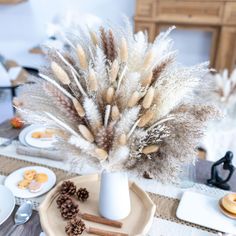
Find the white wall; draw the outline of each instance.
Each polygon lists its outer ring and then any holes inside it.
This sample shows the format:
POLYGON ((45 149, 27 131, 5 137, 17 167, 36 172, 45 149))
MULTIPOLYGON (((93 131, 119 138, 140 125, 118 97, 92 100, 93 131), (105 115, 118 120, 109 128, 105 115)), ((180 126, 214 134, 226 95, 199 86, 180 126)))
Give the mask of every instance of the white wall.
MULTIPOLYGON (((93 14, 105 21, 110 21, 116 24, 122 24, 122 15, 127 15, 132 21, 135 11, 135 0, 29 0, 25 2, 17 5, 0 5, 0 54, 3 54, 7 58, 15 60, 22 65, 35 66, 41 65, 43 61, 41 56, 30 55, 27 50, 45 41, 47 24, 58 18, 59 15, 64 15, 71 10, 76 19, 77 16, 79 22, 83 22, 85 14, 93 14)), ((195 31, 188 32, 181 30, 177 30, 171 33, 171 37, 175 40, 174 47, 180 50, 178 60, 185 65, 192 65, 209 59, 210 35, 206 33, 195 31)), ((9 109, 9 98, 4 100, 0 98, 0 122, 6 118, 11 116, 11 109, 9 109)))
POLYGON ((9 58, 14 58, 22 64, 35 63, 30 56, 26 54, 28 49, 42 42, 46 36, 46 25, 56 18, 56 16, 65 14, 69 11, 72 11, 74 15, 78 17, 78 21, 84 17, 84 14, 88 13, 96 15, 102 19, 111 21, 120 24, 122 21, 122 15, 126 15, 132 19, 135 9, 135 0, 119 0, 115 1, 111 0, 29 0, 25 2, 17 5, 0 5, 0 53, 9 58))
MULTIPOLYGON (((41 56, 29 55, 28 49, 42 43, 46 36, 46 25, 57 17, 56 16, 65 14, 69 11, 73 11, 73 15, 77 16, 79 21, 83 19, 86 13, 93 14, 105 21, 111 21, 121 25, 122 21, 122 15, 127 15, 131 20, 134 15, 135 7, 135 0, 29 0, 25 2, 17 5, 0 5, 0 54, 1 54, 10 59, 15 59, 19 64, 26 65, 36 66, 43 63, 41 56)), ((9 93, 6 93, 0 97, 0 123, 4 120, 12 116, 11 102, 9 93)))

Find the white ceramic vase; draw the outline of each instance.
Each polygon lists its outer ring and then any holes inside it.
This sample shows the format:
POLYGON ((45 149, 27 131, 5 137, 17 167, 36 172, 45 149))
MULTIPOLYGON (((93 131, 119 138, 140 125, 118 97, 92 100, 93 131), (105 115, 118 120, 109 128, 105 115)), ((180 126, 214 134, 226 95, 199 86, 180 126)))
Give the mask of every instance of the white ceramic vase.
POLYGON ((114 220, 118 220, 123 219, 129 215, 131 207, 130 206, 130 199, 129 190, 128 177, 126 173, 118 172, 111 172, 104 170, 101 175, 100 193, 99 200, 99 211, 100 215, 108 219, 114 220))

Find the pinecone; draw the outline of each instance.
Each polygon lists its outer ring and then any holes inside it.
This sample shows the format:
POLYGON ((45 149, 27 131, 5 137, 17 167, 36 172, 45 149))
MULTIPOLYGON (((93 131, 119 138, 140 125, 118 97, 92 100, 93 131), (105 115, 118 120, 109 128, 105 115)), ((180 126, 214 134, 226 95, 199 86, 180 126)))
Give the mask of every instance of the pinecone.
POLYGON ((71 197, 65 194, 60 194, 57 199, 56 202, 58 206, 58 208, 61 208, 62 203, 63 204, 68 200, 72 200, 71 197))
POLYGON ((96 142, 99 148, 101 148, 107 151, 109 151, 109 150, 112 145, 113 139, 114 137, 113 128, 114 127, 110 126, 106 128, 104 127, 99 130, 96 136, 96 142))
POLYGON ((75 194, 76 192, 76 187, 74 183, 70 181, 64 181, 61 186, 60 191, 61 194, 66 194, 71 196, 75 194))
POLYGON ((79 212, 79 208, 77 204, 74 203, 72 199, 70 199, 66 200, 63 204, 62 203, 60 208, 61 216, 66 220, 71 219, 79 212))
POLYGON ((80 218, 76 217, 74 217, 74 218, 70 220, 67 224, 65 228, 65 232, 66 232, 68 236, 74 236, 81 235, 84 231, 86 228, 85 224, 84 223, 80 218))
POLYGON ((86 188, 80 188, 77 192, 76 194, 78 198, 78 200, 83 202, 87 200, 89 197, 89 193, 86 188))

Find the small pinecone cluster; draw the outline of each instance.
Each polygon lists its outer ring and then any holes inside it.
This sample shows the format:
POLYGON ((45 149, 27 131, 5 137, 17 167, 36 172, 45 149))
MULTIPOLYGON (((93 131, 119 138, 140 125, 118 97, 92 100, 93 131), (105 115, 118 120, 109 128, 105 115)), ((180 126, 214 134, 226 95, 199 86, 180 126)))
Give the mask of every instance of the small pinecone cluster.
POLYGON ((81 188, 77 191, 76 195, 77 195, 78 200, 83 202, 87 200, 89 197, 89 193, 86 188, 81 188))
POLYGON ((75 236, 80 235, 85 231, 86 227, 83 221, 79 218, 78 217, 74 217, 74 218, 70 220, 67 224, 65 228, 65 232, 66 232, 68 236, 75 236))
POLYGON ((61 194, 66 194, 72 196, 76 193, 76 188, 75 184, 71 181, 64 181, 61 186, 60 191, 61 194))
POLYGON ((57 202, 56 200, 59 209, 60 209, 61 216, 66 220, 71 219, 79 212, 79 206, 76 204, 74 202, 68 195, 61 195, 57 198, 57 202))

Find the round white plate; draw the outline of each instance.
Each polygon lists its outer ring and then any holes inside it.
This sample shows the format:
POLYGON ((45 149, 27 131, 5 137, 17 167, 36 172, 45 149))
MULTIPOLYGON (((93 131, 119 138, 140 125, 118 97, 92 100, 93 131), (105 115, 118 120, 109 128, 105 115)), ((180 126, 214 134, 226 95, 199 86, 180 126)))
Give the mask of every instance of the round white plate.
POLYGON ((0 185, 0 225, 6 221, 11 214, 14 209, 15 205, 15 200, 14 196, 10 190, 6 187, 2 185, 0 185))
POLYGON ((36 125, 31 125, 29 126, 24 128, 20 133, 18 138, 19 138, 20 143, 26 146, 28 146, 26 142, 25 141, 25 135, 31 130, 39 127, 43 127, 42 126, 36 125))
POLYGON ((32 137, 32 134, 35 132, 43 132, 49 127, 37 126, 33 126, 35 127, 31 127, 31 129, 27 130, 26 134, 25 132, 24 140, 27 145, 38 148, 47 148, 45 149, 51 148, 53 147, 53 143, 56 141, 55 137, 42 139, 37 139, 32 137))
POLYGON ((19 169, 10 174, 5 180, 5 186, 9 188, 12 192, 15 197, 24 198, 32 198, 43 195, 44 194, 47 192, 55 185, 56 181, 56 177, 54 173, 54 172, 47 168, 38 166, 29 166, 31 167, 27 167, 19 169), (45 183, 43 183, 42 189, 38 192, 33 193, 31 192, 27 189, 21 190, 23 189, 19 189, 17 185, 19 181, 23 179, 23 177, 24 171, 28 170, 32 170, 32 169, 36 171, 38 173, 44 173, 48 175, 48 181, 45 183))

